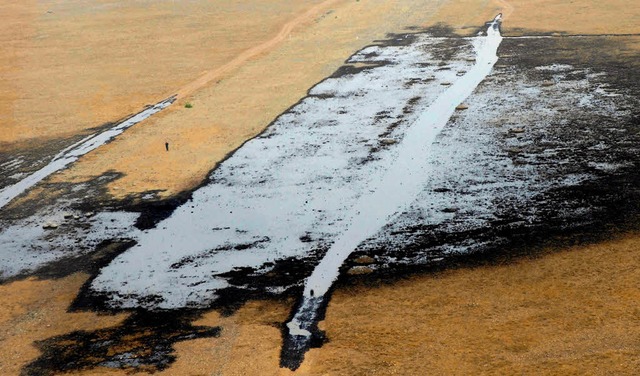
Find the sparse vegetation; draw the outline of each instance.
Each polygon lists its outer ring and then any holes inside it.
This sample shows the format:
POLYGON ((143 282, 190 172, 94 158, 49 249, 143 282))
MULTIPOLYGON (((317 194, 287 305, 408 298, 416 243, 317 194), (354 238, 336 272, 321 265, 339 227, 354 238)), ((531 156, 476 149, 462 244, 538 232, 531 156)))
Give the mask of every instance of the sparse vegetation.
POLYGON ((189 102, 188 101, 185 105, 185 108, 191 108, 194 106, 189 102))

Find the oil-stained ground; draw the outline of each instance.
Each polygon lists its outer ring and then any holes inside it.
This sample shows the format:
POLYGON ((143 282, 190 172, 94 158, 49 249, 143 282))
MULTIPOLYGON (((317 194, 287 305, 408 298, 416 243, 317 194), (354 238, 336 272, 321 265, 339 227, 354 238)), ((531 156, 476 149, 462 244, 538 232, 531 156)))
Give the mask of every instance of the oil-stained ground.
MULTIPOLYGON (((454 118, 441 140, 442 149, 459 144, 479 128, 494 142, 484 146, 466 168, 472 169, 490 158, 538 175, 511 177, 533 179, 547 189, 541 197, 523 197, 514 192, 511 200, 491 204, 499 219, 462 236, 452 227, 434 228, 416 225, 421 209, 415 206, 397 224, 386 229, 393 240, 392 246, 370 243, 356 254, 347 267, 367 265, 376 271, 364 277, 344 276, 333 296, 322 326, 329 341, 321 348, 310 352, 300 374, 420 374, 426 365, 435 372, 460 374, 486 372, 636 373, 637 363, 635 320, 637 244, 634 234, 637 211, 636 141, 638 124, 637 85, 638 37, 632 36, 574 37, 570 34, 633 34, 638 14, 637 6, 624 1, 606 6, 625 10, 613 13, 588 0, 569 7, 552 2, 525 5, 513 0, 505 13, 505 32, 516 34, 536 35, 556 33, 553 38, 504 40, 495 77, 484 83, 463 112, 454 118), (404 265, 441 258, 442 245, 464 243, 463 239, 474 239, 489 255, 466 258, 450 257, 444 264, 427 264, 426 270, 481 264, 473 268, 423 275, 404 265), (576 94, 595 101, 596 111, 580 111, 589 103, 572 100, 576 94), (611 236, 614 240, 557 250, 578 241, 598 241, 611 236), (399 250, 402 258, 388 262, 399 250)), ((66 313, 67 308, 78 304, 76 296, 88 275, 74 273, 73 263, 66 263, 67 271, 42 273, 40 279, 24 278, 0 286, 10 303, 2 314, 3 355, 0 369, 10 374, 82 369, 91 374, 117 374, 166 368, 166 374, 278 374, 280 332, 294 302, 290 299, 251 302, 234 311, 247 296, 231 289, 224 314, 202 311, 200 321, 189 315, 175 317, 177 331, 155 339, 151 321, 141 323, 138 316, 96 316, 90 312, 66 313), (67 349, 70 355, 65 362, 49 362, 52 353, 67 349), (157 361, 148 350, 161 347, 157 361), (159 345, 139 347, 139 339, 159 345), (206 338, 174 343, 201 334, 206 338), (95 359, 87 349, 98 349, 95 359), (103 339, 115 341, 105 345, 103 339)), ((168 169, 161 172, 108 154, 135 148, 123 140, 85 160, 85 176, 73 169, 64 173, 89 183, 80 188, 106 198, 103 202, 122 209, 130 203, 110 201, 110 195, 151 194, 151 198, 184 189, 183 175, 194 171, 170 167, 188 164, 183 158, 161 160, 168 169), (94 175, 117 159, 121 166, 136 166, 140 174, 112 172, 101 179, 94 175), (101 159, 98 170, 88 166, 101 159), (137 181, 141 189, 131 189, 137 181)), ((460 203, 492 182, 452 179, 456 183, 435 193, 458 195, 460 203)), ((484 9, 474 2, 440 7, 437 13, 442 20, 477 10, 490 14, 503 5, 498 2, 484 9)), ((51 190, 72 191, 74 184, 58 184, 67 178, 57 178, 33 192, 53 203, 51 190)), ((444 213, 455 223, 474 218, 462 205, 448 205, 444 213)), ((183 201, 172 203, 159 202, 155 211, 144 206, 140 210, 162 214, 183 201)), ((263 125, 285 108, 272 102, 262 120, 263 125)), ((17 207, 9 209, 17 218, 41 208, 33 200, 24 213, 17 207)), ((239 145, 223 137, 212 143, 223 143, 219 156, 239 145)), ((81 222, 95 209, 84 204, 77 208, 81 222)), ((203 177, 217 157, 211 153, 205 167, 195 167, 203 177)), ((182 109, 157 121, 174 122, 187 110, 182 109)), ((251 270, 241 270, 230 277, 246 282, 251 270)), ((298 87, 305 89, 336 68, 326 68, 319 77, 298 87)), ((221 92, 205 91, 193 98, 212 99, 221 92)), ((283 264, 271 278, 292 270, 292 264, 283 264)), ((88 258, 78 269, 95 274, 88 258)), ((106 263, 115 253, 106 252, 105 260, 98 253, 96 264, 106 263)), ((203 123, 207 117, 203 112, 186 116, 203 123)), ((336 17, 358 5, 336 8, 336 17)), ((190 147, 204 142, 194 133, 190 147)), ((299 266, 298 280, 310 271, 299 266)), ((475 31, 454 25, 454 31, 475 31)), ((286 94, 277 100, 293 103, 286 94)), ((200 182, 197 178, 186 183, 192 187, 200 182)), ((484 15, 468 25, 480 25, 484 15)), ((258 132, 258 125, 243 138, 258 132)), ((109 122, 127 114, 108 117, 109 122)))

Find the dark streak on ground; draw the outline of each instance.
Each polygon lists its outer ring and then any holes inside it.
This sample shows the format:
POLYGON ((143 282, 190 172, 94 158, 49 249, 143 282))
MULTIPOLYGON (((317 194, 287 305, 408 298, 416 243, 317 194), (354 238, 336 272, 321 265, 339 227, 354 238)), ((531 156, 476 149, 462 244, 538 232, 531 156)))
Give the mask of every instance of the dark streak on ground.
POLYGON ((0 285, 6 284, 32 276, 42 280, 55 279, 60 279, 79 272, 85 273, 91 275, 97 274, 101 268, 107 265, 117 256, 136 243, 128 239, 111 239, 113 240, 104 241, 97 246, 93 252, 76 256, 61 259, 43 266, 34 273, 28 273, 24 275, 20 275, 1 281, 0 285))
POLYGON ((71 202, 78 202, 71 207, 84 212, 94 212, 108 207, 108 194, 105 186, 123 176, 113 170, 80 184, 73 183, 61 182, 53 183, 46 179, 37 186, 42 189, 36 193, 31 190, 28 191, 29 199, 22 200, 19 204, 14 202, 1 209, 2 213, 1 220, 15 220, 29 217, 35 214, 44 207, 53 206, 61 200, 71 202))
POLYGON ((369 63, 365 65, 358 66, 354 65, 346 64, 338 68, 329 78, 336 78, 341 77, 347 75, 352 75, 357 74, 364 71, 377 68, 388 64, 388 62, 377 62, 375 63, 369 63))
MULTIPOLYGON (((311 334, 311 339, 307 341, 292 340, 289 333, 289 329, 286 324, 282 324, 280 329, 283 340, 283 343, 280 354, 280 367, 296 371, 303 363, 305 354, 312 348, 319 348, 330 341, 324 331, 319 330, 318 323, 325 319, 327 307, 331 299, 331 297, 337 286, 334 284, 324 296, 314 299, 322 299, 319 306, 317 320, 313 322, 308 329, 311 334)), ((303 300, 301 292, 298 296, 298 301, 294 304, 289 316, 284 323, 291 322, 303 300)))
POLYGON ((0 189, 18 182, 22 178, 12 177, 15 174, 20 174, 26 176, 38 170, 48 164, 53 158, 57 154, 62 150, 90 135, 99 130, 105 130, 110 128, 117 124, 117 122, 110 122, 91 129, 87 129, 76 135, 66 138, 59 138, 48 140, 32 140, 6 146, 6 151, 0 152, 0 165, 16 159, 20 159, 24 161, 17 166, 9 167, 4 167, 0 169, 0 189))
POLYGON ((21 376, 46 376, 77 371, 89 370, 98 367, 105 367, 152 373, 166 369, 176 360, 173 346, 176 342, 202 338, 218 338, 222 330, 220 327, 194 326, 190 323, 200 318, 197 313, 152 313, 140 311, 128 318, 119 326, 91 331, 77 331, 36 342, 36 347, 42 351, 41 356, 23 368, 21 376))
MULTIPOLYGON (((15 174, 21 174, 23 177, 31 174, 45 166, 61 151, 90 135, 96 135, 112 128, 116 125, 123 122, 137 114, 130 114, 120 119, 112 122, 108 122, 98 126, 84 129, 77 134, 69 137, 60 137, 46 140, 38 139, 23 141, 16 144, 0 143, 0 165, 15 159, 21 159, 24 161, 17 166, 2 168, 0 176, 0 189, 18 182, 22 177, 16 178, 11 176, 15 174)), ((142 111, 147 109, 153 105, 145 105, 142 111)))

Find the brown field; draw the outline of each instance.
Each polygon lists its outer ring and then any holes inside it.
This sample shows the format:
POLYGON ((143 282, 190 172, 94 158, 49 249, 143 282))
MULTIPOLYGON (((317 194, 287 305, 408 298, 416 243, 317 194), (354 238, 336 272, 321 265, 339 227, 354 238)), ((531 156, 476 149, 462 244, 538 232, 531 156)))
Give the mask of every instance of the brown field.
MULTIPOLYGON (((184 95, 173 107, 127 131, 121 138, 82 158, 76 165, 51 179, 79 182, 112 170, 125 174, 108 188, 115 198, 159 188, 166 197, 196 186, 220 159, 263 129, 272 119, 303 96, 308 88, 335 70, 353 52, 390 32, 404 32, 407 26, 428 26, 443 21, 464 35, 502 10, 506 35, 520 35, 529 31, 589 34, 640 34, 640 5, 637 1, 555 0, 374 0, 300 1, 241 2, 219 1, 40 1, 28 0, 0 5, 0 152, 8 152, 32 142, 69 136, 140 110, 143 106, 179 92, 184 95), (171 153, 164 152, 164 141, 171 142, 171 153)), ((341 289, 335 292, 322 325, 330 342, 307 353, 307 359, 296 375, 508 374, 638 374, 640 354, 640 332, 635 324, 640 314, 639 261, 640 237, 632 235, 611 242, 546 253, 541 257, 499 266, 487 266, 422 276, 374 288, 363 286, 341 289)), ((32 342, 76 330, 93 330, 117 325, 126 317, 65 312, 87 275, 77 274, 57 280, 23 280, 0 286, 0 374, 15 375, 39 354, 32 342)), ((291 304, 267 301, 250 303, 228 318, 209 312, 198 324, 223 326, 222 337, 177 343, 178 362, 160 375, 267 375, 290 374, 278 368, 281 335, 274 323, 286 320, 291 304)), ((97 368, 80 374, 125 375, 124 371, 97 368)))
POLYGON ((68 136, 139 111, 145 104, 154 103, 168 96, 206 71, 224 64, 242 52, 277 32, 283 23, 319 1, 306 0, 301 2, 271 1, 267 7, 260 0, 238 3, 223 1, 190 1, 186 3, 170 1, 132 2, 111 0, 33 1, 28 0, 0 5, 1 14, 6 18, 0 26, 1 47, 0 60, 4 80, 0 88, 3 132, 0 136, 0 144, 4 148, 35 138, 43 139, 68 136))

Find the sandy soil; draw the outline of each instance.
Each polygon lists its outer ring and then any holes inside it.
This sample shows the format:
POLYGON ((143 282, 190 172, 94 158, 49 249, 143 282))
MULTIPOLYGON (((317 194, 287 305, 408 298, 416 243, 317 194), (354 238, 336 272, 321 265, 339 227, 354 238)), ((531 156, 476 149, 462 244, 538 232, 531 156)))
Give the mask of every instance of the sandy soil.
POLYGON ((165 0, 132 2, 119 0, 73 1, 48 0, 11 2, 0 5, 0 37, 2 80, 0 88, 0 118, 4 132, 0 136, 0 150, 14 147, 34 138, 44 139, 68 136, 139 111, 146 104, 156 102, 170 95, 208 70, 223 65, 245 50, 277 33, 284 22, 320 1, 310 0, 297 2, 271 1, 266 5, 261 1, 237 2, 192 0, 186 3, 165 0))
POLYGON ((506 35, 513 35, 526 34, 532 31, 535 32, 579 34, 640 34, 640 4, 634 1, 624 0, 614 0, 605 2, 592 0, 559 1, 555 0, 537 0, 533 1, 521 0, 503 0, 506 15, 505 26, 509 29, 517 30, 507 30, 506 35))
MULTIPOLYGON (((367 286, 339 289, 333 297, 323 326, 330 340, 322 349, 310 351, 298 374, 424 374, 424 370, 445 374, 505 373, 636 374, 639 352, 637 267, 640 238, 636 235, 624 239, 550 254, 535 260, 522 260, 514 264, 453 271, 372 288, 367 286)), ((320 2, 270 2, 270 6, 233 6, 224 1, 192 1, 189 8, 174 9, 176 2, 132 2, 100 1, 86 8, 78 1, 26 1, 0 5, 0 14, 7 18, 0 25, 0 123, 5 131, 0 136, 0 150, 9 150, 35 138, 64 137, 116 119, 171 94, 248 49, 276 37, 285 24, 320 2)), ((108 188, 117 197, 159 188, 168 196, 198 184, 217 161, 261 130, 277 115, 300 98, 310 86, 332 72, 354 51, 387 33, 444 21, 462 33, 472 33, 478 25, 503 9, 507 34, 520 34, 519 28, 541 32, 598 33, 640 33, 640 4, 634 1, 552 0, 471 1, 364 0, 336 2, 293 30, 289 37, 222 75, 222 80, 191 94, 168 111, 128 131, 122 138, 85 157, 75 166, 56 177, 60 181, 81 181, 113 169, 126 175, 108 188), (164 140, 171 142, 171 152, 164 152, 164 140), (182 107, 187 100, 194 104, 192 109, 182 107)), ((18 374, 21 368, 39 355, 32 342, 78 329, 91 330, 117 325, 126 317, 64 312, 88 276, 79 274, 57 280, 25 280, 0 286, 4 303, 0 309, 0 374, 18 374)), ((177 343, 178 361, 162 375, 288 374, 277 368, 280 342, 279 324, 289 315, 290 303, 252 302, 230 318, 211 311, 198 324, 224 327, 220 338, 177 343)), ((82 373, 119 375, 125 372, 102 369, 82 373)))

